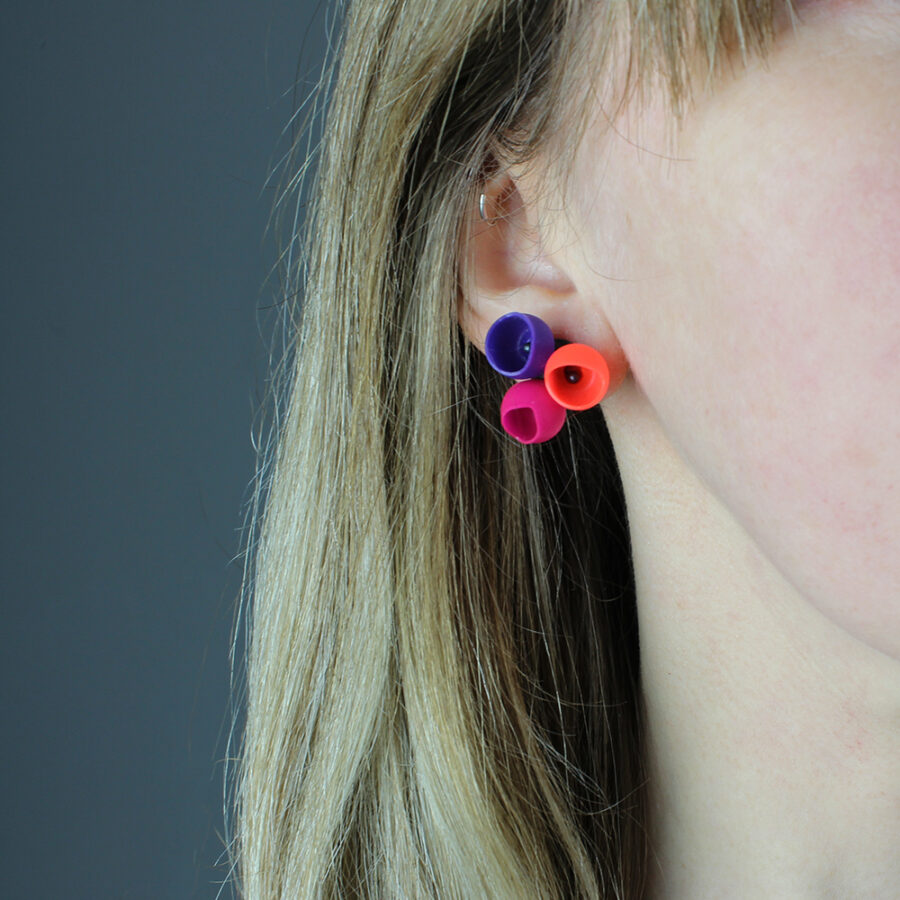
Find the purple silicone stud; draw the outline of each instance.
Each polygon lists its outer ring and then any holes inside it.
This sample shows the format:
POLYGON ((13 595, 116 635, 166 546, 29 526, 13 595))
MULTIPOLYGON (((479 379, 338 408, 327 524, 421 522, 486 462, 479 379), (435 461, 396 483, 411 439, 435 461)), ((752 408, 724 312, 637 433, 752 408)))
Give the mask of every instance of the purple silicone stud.
POLYGON ((542 380, 534 379, 514 384, 507 392, 501 404, 501 423, 506 431, 514 438, 525 444, 544 442, 555 436, 563 427, 566 417, 566 410, 550 397, 542 380))
POLYGON ((485 342, 486 357, 494 369, 505 376, 516 379, 542 378, 545 364, 555 349, 554 336, 549 326, 537 316, 512 311, 497 319, 488 331, 485 342))

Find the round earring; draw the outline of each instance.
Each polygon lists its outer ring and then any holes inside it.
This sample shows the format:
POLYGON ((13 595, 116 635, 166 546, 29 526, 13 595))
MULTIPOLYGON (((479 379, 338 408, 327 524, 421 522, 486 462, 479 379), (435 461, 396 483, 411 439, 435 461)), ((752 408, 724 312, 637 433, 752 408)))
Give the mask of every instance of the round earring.
POLYGON ((502 316, 493 323, 487 334, 485 342, 485 352, 492 367, 501 374, 514 379, 526 379, 542 377, 545 365, 555 350, 555 340, 550 327, 539 317, 524 313, 512 312, 502 316))
POLYGON ((544 442, 557 435, 565 423, 567 413, 565 408, 558 404, 549 394, 543 381, 538 378, 515 383, 506 393, 502 401, 500 411, 501 423, 505 431, 518 441, 525 444, 544 442))
POLYGON ((507 391, 501 405, 501 424, 510 435, 522 443, 539 443, 550 439, 561 430, 565 422, 567 409, 584 410, 598 404, 607 393, 610 382, 610 373, 607 361, 598 351, 584 344, 568 343, 557 348, 552 330, 541 318, 529 314, 514 312, 503 315, 492 324, 485 339, 485 353, 490 364, 495 370, 508 377, 521 380, 507 391))
POLYGON ((598 351, 584 344, 570 343, 562 346, 553 353, 546 363, 543 376, 548 393, 559 405, 572 410, 584 410, 599 404, 606 394, 610 384, 610 373, 607 361, 598 351))

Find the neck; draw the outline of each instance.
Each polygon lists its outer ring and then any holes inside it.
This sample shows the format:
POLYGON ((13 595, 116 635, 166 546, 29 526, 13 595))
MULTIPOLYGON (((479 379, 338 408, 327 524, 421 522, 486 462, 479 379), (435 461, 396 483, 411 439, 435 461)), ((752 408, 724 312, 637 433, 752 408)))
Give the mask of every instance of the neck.
POLYGON ((651 897, 680 898, 764 896, 802 898, 894 896, 900 880, 900 663, 854 638, 826 618, 779 573, 725 507, 713 495, 674 448, 634 382, 630 378, 604 405, 623 481, 632 536, 640 629, 642 678, 647 718, 651 808, 651 897))

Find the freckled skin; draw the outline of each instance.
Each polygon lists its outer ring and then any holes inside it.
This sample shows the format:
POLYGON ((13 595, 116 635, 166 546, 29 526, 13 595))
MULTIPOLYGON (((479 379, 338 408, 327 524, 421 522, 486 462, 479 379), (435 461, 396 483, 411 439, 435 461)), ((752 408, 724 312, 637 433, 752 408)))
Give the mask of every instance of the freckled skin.
POLYGON ((604 295, 607 314, 639 383, 678 450, 805 599, 855 638, 900 659, 900 502, 897 485, 900 462, 900 4, 825 3, 800 9, 806 21, 798 35, 783 29, 768 65, 740 69, 711 96, 701 99, 675 141, 666 141, 662 107, 628 115, 617 125, 628 140, 587 135, 595 146, 581 155, 571 196, 585 257, 576 282, 604 295), (609 235, 621 238, 611 252, 609 235))

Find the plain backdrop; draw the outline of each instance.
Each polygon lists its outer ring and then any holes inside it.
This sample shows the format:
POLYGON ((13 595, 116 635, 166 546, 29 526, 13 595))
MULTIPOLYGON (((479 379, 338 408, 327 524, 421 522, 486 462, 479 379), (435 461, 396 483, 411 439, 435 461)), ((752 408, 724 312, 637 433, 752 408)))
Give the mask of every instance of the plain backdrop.
POLYGON ((227 874, 223 840, 223 764, 229 727, 229 647, 242 567, 242 532, 254 469, 252 438, 266 386, 273 304, 278 302, 275 235, 266 233, 294 108, 318 80, 329 31, 338 15, 334 3, 234 0, 229 2, 4 0, 0 7, 0 67, 2 71, 0 284, 2 288, 2 554, 0 814, 0 897, 154 900, 216 897, 227 874))

